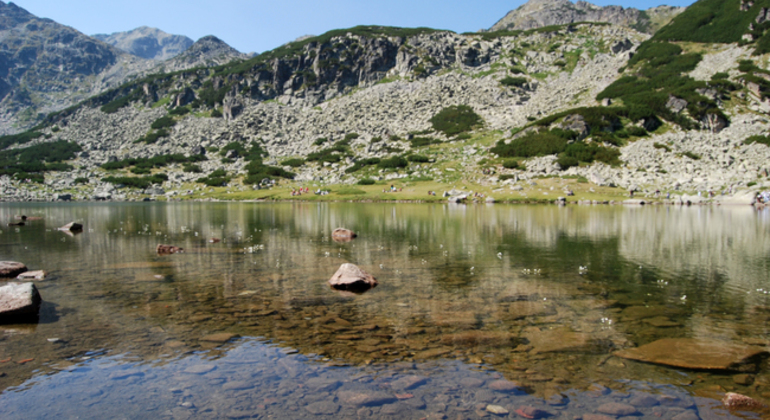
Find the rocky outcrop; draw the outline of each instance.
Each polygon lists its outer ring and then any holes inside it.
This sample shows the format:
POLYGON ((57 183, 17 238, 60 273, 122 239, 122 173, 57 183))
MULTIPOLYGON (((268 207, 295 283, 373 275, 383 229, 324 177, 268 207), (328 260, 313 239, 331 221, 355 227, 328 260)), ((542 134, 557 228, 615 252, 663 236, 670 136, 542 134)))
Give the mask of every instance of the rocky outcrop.
POLYGON ((605 22, 625 26, 653 34, 656 29, 664 25, 675 16, 682 12, 685 8, 663 6, 650 9, 644 12, 634 8, 624 8, 620 6, 608 6, 602 7, 583 1, 573 3, 568 0, 531 0, 509 13, 489 29, 490 31, 511 30, 524 30, 538 28, 553 25, 560 25, 581 22, 605 22))
POLYGON ((125 32, 117 32, 110 34, 97 34, 92 36, 125 52, 139 57, 144 59, 155 60, 166 60, 175 57, 189 48, 194 44, 193 40, 185 36, 169 34, 158 29, 144 26, 125 32))
POLYGON ((209 35, 200 39, 181 52, 160 64, 165 72, 180 70, 197 67, 210 67, 225 64, 237 59, 248 59, 249 55, 241 53, 228 45, 217 37, 209 35))

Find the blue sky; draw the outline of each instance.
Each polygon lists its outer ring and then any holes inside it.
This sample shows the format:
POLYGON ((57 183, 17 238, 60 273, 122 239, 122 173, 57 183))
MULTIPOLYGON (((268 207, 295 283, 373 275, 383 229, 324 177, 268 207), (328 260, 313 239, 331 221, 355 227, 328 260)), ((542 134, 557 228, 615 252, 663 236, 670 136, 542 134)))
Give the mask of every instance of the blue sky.
MULTIPOLYGON (((38 16, 52 19, 89 35, 125 31, 144 25, 158 28, 168 33, 184 35, 196 40, 202 36, 215 35, 241 52, 264 52, 307 34, 318 35, 329 30, 362 25, 383 25, 407 27, 423 26, 460 32, 470 32, 489 27, 511 10, 523 4, 525 0, 380 0, 372 1, 350 0, 184 0, 111 0, 14 0, 15 4, 38 16)), ((598 5, 615 4, 643 9, 660 5, 685 6, 693 2, 685 0, 661 2, 645 0, 615 1, 592 1, 598 5)))

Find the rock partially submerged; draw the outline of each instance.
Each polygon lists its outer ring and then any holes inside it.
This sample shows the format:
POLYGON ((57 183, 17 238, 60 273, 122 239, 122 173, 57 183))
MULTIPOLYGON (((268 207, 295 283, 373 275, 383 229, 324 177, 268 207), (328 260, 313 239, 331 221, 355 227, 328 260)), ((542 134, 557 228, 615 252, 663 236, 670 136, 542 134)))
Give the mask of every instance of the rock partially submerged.
POLYGON ((11 278, 16 277, 20 274, 27 271, 27 267, 23 263, 10 261, 0 261, 0 278, 11 278))
POLYGON ((614 355, 623 358, 651 363, 690 369, 711 370, 753 371, 757 368, 754 363, 756 359, 767 355, 767 351, 763 348, 736 344, 714 340, 703 340, 691 338, 666 338, 635 348, 627 349, 615 352, 614 355))
POLYGON ((12 282, 0 287, 0 321, 5 322, 10 322, 23 321, 27 318, 37 316, 42 300, 37 289, 32 282, 20 283, 12 282))
POLYGON ((765 404, 750 397, 740 394, 728 392, 722 400, 723 405, 730 410, 747 410, 751 411, 764 410, 768 408, 765 404))
POLYGON ((156 253, 159 255, 169 255, 177 253, 182 253, 184 252, 184 248, 174 246, 170 245, 158 244, 156 248, 156 253))
POLYGON ((348 229, 342 228, 336 228, 332 233, 332 239, 336 242, 349 242, 353 240, 353 239, 357 237, 356 233, 348 229))
POLYGON ((341 266, 328 282, 332 288, 339 290, 343 290, 361 293, 377 286, 378 282, 374 277, 357 266, 349 263, 341 264, 341 266))
POLYGON ((59 230, 64 231, 77 232, 81 232, 83 229, 83 225, 75 222, 71 222, 59 228, 59 230))
POLYGON ((19 280, 44 280, 47 273, 43 270, 37 270, 33 271, 27 271, 20 274, 16 277, 19 280))

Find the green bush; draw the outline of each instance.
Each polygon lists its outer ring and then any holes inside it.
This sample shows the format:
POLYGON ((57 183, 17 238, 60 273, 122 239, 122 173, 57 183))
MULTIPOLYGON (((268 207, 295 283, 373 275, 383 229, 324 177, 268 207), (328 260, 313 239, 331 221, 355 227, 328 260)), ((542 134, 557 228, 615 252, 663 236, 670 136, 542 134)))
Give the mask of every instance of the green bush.
POLYGON ((499 82, 503 85, 510 87, 521 87, 529 81, 524 77, 514 77, 508 76, 504 78, 499 82))
POLYGON ((504 181, 509 179, 513 179, 517 176, 516 175, 508 174, 503 174, 499 176, 499 180, 502 181, 504 181))
POLYGON ((223 116, 223 114, 219 110, 215 108, 216 109, 212 109, 211 113, 211 117, 214 118, 222 118, 223 116))
POLYGON ((507 159, 503 160, 502 165, 504 168, 513 169, 517 169, 519 166, 518 160, 514 159, 507 159))
POLYGON ((374 185, 376 181, 374 179, 368 178, 363 178, 356 183, 359 185, 374 185))
POLYGON ((531 132, 523 136, 513 140, 507 145, 502 139, 489 151, 503 157, 523 157, 525 158, 559 153, 564 150, 570 137, 560 130, 555 130, 551 131, 531 132))
POLYGON ((83 177, 78 177, 74 179, 74 183, 77 184, 87 184, 90 182, 89 178, 83 177))
POLYGON ((285 161, 280 164, 283 166, 289 166, 294 168, 299 167, 305 164, 306 161, 303 159, 297 158, 293 158, 285 161))
POLYGON ((413 162, 424 163, 429 162, 429 158, 425 156, 421 155, 409 155, 406 160, 413 162))
POLYGON ((366 159, 362 159, 355 162, 353 166, 350 167, 345 170, 346 173, 353 173, 367 166, 371 166, 379 164, 381 160, 380 158, 368 158, 366 159))
POLYGON ((165 116, 156 120, 151 124, 151 128, 156 129, 161 129, 173 127, 176 123, 176 121, 170 116, 165 116))
POLYGON ((383 159, 376 165, 380 168, 385 169, 389 169, 404 168, 408 166, 408 162, 407 159, 401 156, 396 156, 387 159, 383 159))
POLYGON ((767 146, 770 146, 770 136, 756 135, 749 137, 742 142, 746 145, 749 145, 754 143, 758 143, 763 144, 767 146))
POLYGON ((169 115, 182 116, 187 114, 191 111, 186 107, 177 107, 170 110, 169 111, 169 115))
POLYGON ((323 137, 321 138, 319 138, 314 141, 313 144, 317 146, 321 145, 327 142, 328 140, 327 138, 323 137))
POLYGON ((430 119, 434 130, 442 132, 447 136, 451 136, 469 131, 481 125, 483 122, 482 118, 474 112, 472 108, 466 105, 458 105, 445 108, 440 111, 430 119))
POLYGON ((558 163, 562 170, 566 170, 570 167, 577 166, 579 165, 579 160, 571 156, 562 155, 557 158, 556 162, 558 163))
POLYGON ((688 151, 684 152, 683 151, 683 155, 693 160, 700 160, 701 158, 701 156, 692 152, 688 151))
POLYGON ((105 182, 116 184, 121 184, 125 186, 134 188, 145 189, 154 184, 161 184, 169 178, 164 174, 157 174, 152 176, 140 177, 106 177, 102 179, 105 182))
POLYGON ((647 130, 642 127, 636 126, 629 126, 626 131, 632 136, 639 137, 643 137, 648 135, 648 134, 647 130))
POLYGON ((440 144, 441 142, 440 140, 430 137, 414 137, 410 140, 410 144, 412 148, 417 147, 428 146, 434 144, 440 144))
POLYGON ((661 149, 667 151, 665 152, 670 152, 671 150, 669 146, 656 142, 652 146, 656 149, 661 149))
POLYGON ((356 133, 349 133, 345 135, 344 140, 349 142, 350 141, 358 138, 360 134, 356 133))
POLYGON ((194 155, 187 157, 181 154, 170 154, 168 155, 161 155, 150 158, 130 158, 119 161, 106 163, 101 165, 102 168, 108 170, 114 170, 121 169, 133 166, 152 167, 156 167, 158 168, 177 163, 192 163, 207 160, 203 155, 194 155))
POLYGON ((199 165, 189 164, 185 164, 183 167, 183 171, 189 173, 202 173, 202 169, 199 165))
POLYGON ((27 143, 44 135, 42 132, 34 131, 27 131, 27 132, 16 134, 10 135, 0 136, 0 149, 4 149, 14 144, 23 144, 27 143))
POLYGON ((374 137, 372 137, 370 141, 372 143, 376 143, 382 141, 382 137, 378 136, 374 137))

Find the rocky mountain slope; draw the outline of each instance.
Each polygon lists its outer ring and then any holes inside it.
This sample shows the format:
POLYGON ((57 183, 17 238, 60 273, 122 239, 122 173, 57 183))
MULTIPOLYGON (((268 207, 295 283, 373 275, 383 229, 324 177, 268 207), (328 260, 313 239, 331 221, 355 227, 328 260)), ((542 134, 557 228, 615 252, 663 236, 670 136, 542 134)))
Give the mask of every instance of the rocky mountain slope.
POLYGON ((685 9, 679 7, 661 6, 642 11, 634 8, 624 8, 620 6, 610 6, 600 7, 585 1, 578 1, 574 3, 568 0, 531 0, 518 8, 510 12, 488 30, 490 31, 515 30, 525 30, 552 25, 560 25, 581 22, 603 22, 630 27, 643 32, 653 33, 685 9))
POLYGON ((269 194, 255 188, 275 183, 322 188, 332 185, 437 183, 447 185, 465 184, 500 197, 527 199, 541 180, 553 177, 587 183, 586 189, 606 188, 652 195, 659 189, 680 199, 693 202, 709 191, 732 193, 769 188, 768 81, 765 16, 769 0, 749 5, 734 1, 701 0, 665 28, 669 37, 694 33, 677 29, 703 14, 708 16, 706 37, 737 36, 724 30, 741 22, 737 42, 726 38, 688 39, 689 43, 672 43, 625 26, 602 23, 571 24, 519 31, 460 34, 423 28, 355 27, 297 41, 249 59, 216 66, 150 75, 93 97, 72 108, 48 116, 35 131, 0 138, 0 158, 4 163, 0 186, 5 197, 20 199, 51 199, 58 194, 73 194, 78 200, 99 197, 139 198, 148 195, 207 197, 209 193, 269 194))
POLYGON ((166 60, 157 67, 152 70, 152 73, 159 72, 170 72, 199 67, 212 67, 226 64, 235 60, 243 60, 253 57, 250 55, 241 53, 228 45, 223 41, 214 36, 209 35, 202 38, 180 53, 166 60))
POLYGON ((163 61, 174 57, 185 51, 193 45, 194 41, 186 36, 169 34, 158 29, 144 26, 125 32, 117 32, 110 34, 97 34, 92 36, 95 38, 130 54, 149 60, 158 60, 163 61))

